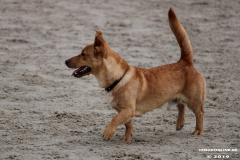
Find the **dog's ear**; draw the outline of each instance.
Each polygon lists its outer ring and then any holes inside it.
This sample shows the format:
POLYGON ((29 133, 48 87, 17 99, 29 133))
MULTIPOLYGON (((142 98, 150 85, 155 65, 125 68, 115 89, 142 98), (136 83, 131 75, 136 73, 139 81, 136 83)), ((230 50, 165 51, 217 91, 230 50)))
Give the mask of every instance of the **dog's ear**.
POLYGON ((97 30, 95 30, 96 32, 95 36, 94 49, 94 53, 96 56, 100 56, 103 57, 104 53, 104 44, 106 43, 104 39, 103 40, 102 32, 97 30))

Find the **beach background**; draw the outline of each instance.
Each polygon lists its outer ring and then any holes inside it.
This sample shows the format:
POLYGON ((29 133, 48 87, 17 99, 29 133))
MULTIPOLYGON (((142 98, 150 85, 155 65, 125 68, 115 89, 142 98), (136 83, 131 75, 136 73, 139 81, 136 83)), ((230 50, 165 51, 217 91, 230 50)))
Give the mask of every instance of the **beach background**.
POLYGON ((240 67, 240 0, 183 0, 179 1, 167 0, 128 0, 68 0, 0 0, 0 159, 20 159, 24 160, 39 159, 68 159, 72 160, 81 159, 156 159, 160 160, 179 159, 208 159, 207 156, 221 155, 222 157, 228 155, 230 159, 238 159, 240 155, 240 67), (94 42, 95 29, 101 30, 105 39, 113 50, 126 60, 131 65, 147 68, 177 62, 180 56, 180 49, 168 23, 168 11, 171 6, 186 30, 192 45, 194 56, 194 66, 202 73, 206 80, 207 98, 204 107, 204 134, 200 136, 190 135, 195 127, 195 116, 190 110, 186 108, 186 122, 184 128, 180 131, 176 131, 175 126, 177 118, 177 108, 167 111, 166 106, 145 114, 141 117, 133 118, 134 133, 131 143, 124 142, 119 139, 125 132, 125 125, 119 125, 112 140, 104 141, 102 135, 106 126, 117 112, 106 103, 105 90, 99 87, 97 81, 93 75, 88 76, 78 79, 71 76, 73 70, 66 67, 64 63, 65 60, 80 53, 84 46, 94 42), (238 149, 238 152, 202 152, 198 149, 238 149))

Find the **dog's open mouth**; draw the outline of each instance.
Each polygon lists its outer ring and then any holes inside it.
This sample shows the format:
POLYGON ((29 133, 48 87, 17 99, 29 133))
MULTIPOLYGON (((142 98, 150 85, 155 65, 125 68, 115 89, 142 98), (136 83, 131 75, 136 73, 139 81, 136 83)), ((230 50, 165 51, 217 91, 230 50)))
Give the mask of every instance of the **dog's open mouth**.
POLYGON ((91 68, 87 66, 83 66, 79 68, 72 73, 72 76, 79 78, 80 77, 91 71, 91 68))

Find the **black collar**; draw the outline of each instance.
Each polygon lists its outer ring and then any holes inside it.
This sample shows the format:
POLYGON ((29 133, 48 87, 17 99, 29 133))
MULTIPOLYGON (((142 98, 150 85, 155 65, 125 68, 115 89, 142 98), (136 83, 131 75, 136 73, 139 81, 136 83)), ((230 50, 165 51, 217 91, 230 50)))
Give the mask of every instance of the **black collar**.
POLYGON ((124 76, 128 70, 128 68, 123 75, 111 85, 109 87, 105 88, 105 91, 110 92, 121 80, 124 76))

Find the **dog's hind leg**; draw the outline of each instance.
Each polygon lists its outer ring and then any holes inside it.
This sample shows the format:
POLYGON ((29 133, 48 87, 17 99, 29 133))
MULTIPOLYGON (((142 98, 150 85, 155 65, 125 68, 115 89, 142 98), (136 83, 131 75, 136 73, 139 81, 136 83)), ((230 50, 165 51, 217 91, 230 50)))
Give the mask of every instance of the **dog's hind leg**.
POLYGON ((204 114, 203 103, 200 102, 196 103, 197 102, 188 104, 188 107, 192 110, 196 117, 196 125, 195 130, 191 133, 194 135, 202 135, 203 133, 203 118, 204 114))
POLYGON ((185 123, 185 103, 181 102, 178 102, 177 106, 178 108, 178 116, 176 126, 176 130, 181 130, 183 127, 185 123))
POLYGON ((125 124, 126 129, 125 133, 126 134, 119 139, 122 140, 124 141, 125 140, 128 142, 130 142, 132 138, 133 132, 133 128, 132 119, 126 123, 125 124))

